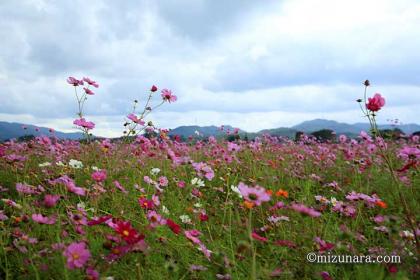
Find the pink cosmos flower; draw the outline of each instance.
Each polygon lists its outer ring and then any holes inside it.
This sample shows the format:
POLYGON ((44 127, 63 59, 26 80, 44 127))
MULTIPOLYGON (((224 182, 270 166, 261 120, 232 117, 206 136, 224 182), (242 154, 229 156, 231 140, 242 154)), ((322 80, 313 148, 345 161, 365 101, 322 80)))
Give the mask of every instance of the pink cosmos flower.
POLYGON ((198 237, 201 235, 201 232, 197 230, 193 229, 195 230, 188 230, 184 231, 185 236, 191 241, 195 244, 200 244, 201 242, 198 237))
POLYGON ((85 87, 83 88, 86 94, 89 95, 94 95, 94 92, 91 90, 85 87))
POLYGON ((60 198, 60 196, 58 195, 54 195, 49 194, 45 195, 43 203, 45 207, 49 208, 54 207, 60 198))
POLYGON ((159 215, 156 211, 152 210, 147 213, 147 219, 149 220, 150 224, 151 227, 154 228, 160 225, 164 225, 165 223, 165 221, 160 214, 159 215))
POLYGON ((91 178, 95 181, 99 183, 105 181, 107 177, 107 173, 106 170, 100 170, 93 172, 91 176, 91 178))
POLYGON ((177 182, 177 186, 180 188, 184 188, 186 184, 185 181, 181 181, 183 180, 177 182))
POLYGON ((92 267, 88 267, 86 270, 86 271, 87 278, 85 279, 92 280, 99 280, 99 272, 92 267))
POLYGON ((203 162, 201 162, 195 163, 195 161, 192 165, 196 172, 199 177, 203 177, 204 176, 207 180, 211 181, 214 177, 215 176, 214 172, 211 167, 207 164, 203 162))
POLYGON ((55 224, 56 220, 56 216, 48 217, 44 216, 41 214, 32 214, 32 220, 38 223, 43 224, 47 224, 52 225, 50 224, 55 224))
POLYGON ((84 81, 90 85, 94 86, 92 87, 98 88, 99 86, 97 82, 90 79, 91 78, 85 77, 84 76, 83 81, 84 81))
POLYGON ((371 111, 374 112, 376 112, 380 110, 385 104, 385 99, 378 93, 377 93, 372 97, 374 98, 368 98, 368 103, 366 104, 366 108, 371 111))
POLYGON ((134 122, 135 123, 142 125, 146 124, 145 123, 143 120, 138 118, 135 114, 131 113, 128 116, 127 114, 127 118, 134 122))
POLYGON ((60 183, 64 184, 67 188, 67 190, 71 192, 81 196, 85 196, 86 194, 86 189, 79 187, 77 187, 74 181, 66 175, 64 175, 56 179, 51 182, 53 184, 60 183))
POLYGON ((171 103, 171 102, 175 102, 177 100, 177 96, 173 95, 171 90, 165 89, 164 88, 161 92, 161 95, 164 101, 167 101, 171 103))
POLYGON ((112 215, 104 215, 106 216, 96 217, 95 217, 87 223, 88 226, 92 226, 104 223, 110 220, 111 218, 112 220, 112 215))
POLYGON ((149 210, 154 208, 155 206, 153 201, 151 200, 149 200, 144 197, 140 197, 138 201, 139 205, 144 209, 149 209, 149 210))
POLYGON ((159 180, 159 185, 164 187, 165 186, 169 185, 168 184, 168 180, 165 176, 161 176, 160 178, 159 176, 158 182, 159 180))
POLYGON ((238 188, 241 194, 245 200, 254 204, 258 206, 261 205, 262 202, 266 202, 270 200, 270 195, 266 192, 265 188, 258 186, 258 185, 254 187, 250 187, 241 182, 240 182, 238 186, 238 188))
POLYGON ((251 237, 256 240, 263 242, 267 242, 268 240, 267 238, 260 235, 255 232, 252 232, 251 237))
POLYGON ((172 220, 171 219, 167 219, 166 221, 166 225, 176 234, 179 234, 181 230, 181 227, 172 220))
POLYGON ((83 242, 78 243, 74 242, 69 245, 65 250, 63 254, 67 259, 67 268, 72 269, 70 270, 77 268, 81 268, 86 264, 90 257, 91 256, 90 252, 87 247, 86 249, 86 244, 83 242))
POLYGON ((158 90, 157 86, 153 85, 150 90, 152 92, 156 92, 158 90))
POLYGON ((319 252, 322 252, 320 253, 331 250, 336 246, 332 243, 330 243, 323 240, 319 237, 315 237, 314 240, 317 244, 319 249, 319 252))
POLYGON ((77 86, 85 84, 83 82, 83 80, 79 80, 73 77, 68 77, 67 82, 72 85, 76 87, 77 86))
POLYGON ((16 184, 16 189, 19 193, 26 194, 38 194, 41 192, 35 187, 30 185, 19 183, 16 184))
POLYGON ((121 185, 119 181, 118 182, 117 180, 113 182, 116 188, 120 190, 122 192, 126 194, 129 192, 121 185))
POLYGON ((89 130, 94 128, 95 126, 95 124, 94 123, 90 121, 86 121, 85 118, 79 118, 81 119, 77 119, 73 121, 73 125, 74 124, 81 127, 85 128, 89 130))
POLYGON ((317 217, 321 216, 321 213, 312 208, 308 207, 303 204, 300 204, 294 203, 289 207, 295 211, 300 213, 305 214, 312 217, 317 217))
POLYGON ((404 159, 405 160, 413 160, 420 159, 420 149, 416 147, 411 147, 407 146, 399 150, 398 155, 400 157, 404 159))

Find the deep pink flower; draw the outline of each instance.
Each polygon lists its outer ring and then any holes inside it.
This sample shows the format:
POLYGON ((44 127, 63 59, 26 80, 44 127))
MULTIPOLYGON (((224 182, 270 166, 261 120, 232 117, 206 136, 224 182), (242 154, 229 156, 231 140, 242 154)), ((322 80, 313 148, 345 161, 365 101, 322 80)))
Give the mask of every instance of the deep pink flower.
POLYGON ((164 88, 161 92, 161 95, 164 101, 173 102, 175 102, 177 100, 177 96, 173 95, 171 90, 165 89, 164 88))
POLYGON ((99 86, 97 82, 90 79, 91 78, 85 77, 84 76, 83 81, 84 81, 90 85, 94 86, 92 87, 98 88, 99 86))
POLYGON ((140 206, 144 209, 148 209, 149 210, 154 208, 155 206, 153 201, 151 200, 149 200, 144 197, 140 197, 138 201, 140 206))
POLYGON ((65 250, 63 254, 67 259, 67 268, 72 269, 78 268, 82 268, 87 262, 91 256, 90 252, 87 247, 86 249, 86 244, 83 242, 78 243, 74 242, 69 245, 65 250))
POLYGON ((144 235, 139 234, 131 225, 130 222, 124 221, 118 221, 116 224, 115 228, 114 228, 116 232, 120 234, 121 236, 127 243, 132 244, 144 239, 144 235))
POLYGON ((153 85, 150 90, 152 92, 156 92, 158 90, 157 86, 153 85))
POLYGON ((204 222, 207 221, 208 221, 209 218, 207 214, 202 212, 201 212, 199 216, 200 221, 204 222))
POLYGON ((99 272, 92 267, 88 267, 86 270, 86 275, 87 275, 86 279, 89 280, 99 280, 99 272))
POLYGON ((112 220, 112 215, 105 215, 107 216, 102 216, 98 218, 95 218, 91 220, 86 224, 89 226, 91 226, 101 224, 106 222, 110 220, 111 218, 112 220))
POLYGON ((323 240, 319 237, 315 237, 314 240, 317 244, 319 248, 319 252, 323 252, 331 250, 336 246, 332 243, 327 242, 323 240))
POLYGON ((171 219, 167 219, 166 221, 166 225, 176 234, 179 234, 181 230, 181 227, 172 220, 171 219))
POLYGON ((105 181, 107 177, 107 173, 106 170, 100 170, 93 172, 91 176, 91 178, 95 181, 99 183, 105 181))
POLYGON ((296 244, 292 241, 286 240, 278 240, 274 242, 275 245, 280 246, 291 248, 296 248, 296 244))
POLYGON ((368 102, 366 105, 367 109, 373 112, 379 111, 385 104, 385 99, 378 93, 376 93, 372 98, 368 98, 368 102))
POLYGON ((333 280, 333 279, 327 271, 322 271, 320 274, 320 275, 323 279, 324 280, 333 280))
POLYGON ((269 240, 265 237, 261 236, 255 232, 252 232, 251 237, 256 240, 263 242, 267 242, 269 240))
POLYGON ((68 77, 67 82, 72 85, 75 86, 83 85, 83 83, 84 85, 83 80, 79 80, 73 77, 68 77))

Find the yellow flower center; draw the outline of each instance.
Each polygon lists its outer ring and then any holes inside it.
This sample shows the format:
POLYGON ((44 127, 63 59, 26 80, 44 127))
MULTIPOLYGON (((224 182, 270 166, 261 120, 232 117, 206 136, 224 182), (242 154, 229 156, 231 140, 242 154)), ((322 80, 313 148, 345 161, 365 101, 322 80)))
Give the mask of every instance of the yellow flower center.
POLYGON ((125 230, 121 233, 125 236, 129 236, 129 231, 127 230, 125 230))
POLYGON ((72 256, 74 260, 78 260, 80 257, 77 253, 73 253, 72 256))

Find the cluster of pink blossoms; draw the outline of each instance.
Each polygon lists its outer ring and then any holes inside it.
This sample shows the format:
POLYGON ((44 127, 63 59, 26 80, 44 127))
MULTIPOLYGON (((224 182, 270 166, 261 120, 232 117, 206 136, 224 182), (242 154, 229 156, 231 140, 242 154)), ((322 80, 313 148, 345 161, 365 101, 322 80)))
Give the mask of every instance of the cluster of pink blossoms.
POLYGON ((73 122, 76 126, 80 127, 83 132, 88 136, 89 131, 96 127, 94 123, 86 120, 83 116, 83 105, 87 99, 87 95, 92 95, 96 94, 90 89, 90 86, 97 88, 99 87, 99 84, 95 81, 87 77, 85 77, 79 80, 73 77, 69 77, 66 82, 75 87, 75 93, 78 104, 79 111, 78 114, 79 118, 74 120, 73 122), (83 93, 80 97, 77 91, 77 87, 85 85, 85 83, 89 86, 83 88, 83 93))

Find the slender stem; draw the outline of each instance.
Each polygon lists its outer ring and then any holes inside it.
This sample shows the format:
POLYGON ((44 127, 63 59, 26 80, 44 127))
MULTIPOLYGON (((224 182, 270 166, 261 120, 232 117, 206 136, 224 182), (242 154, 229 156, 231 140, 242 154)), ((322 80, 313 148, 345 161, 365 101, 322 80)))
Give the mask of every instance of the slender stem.
POLYGON ((251 269, 252 269, 250 277, 250 279, 254 280, 258 279, 256 277, 256 252, 254 248, 254 244, 252 236, 252 209, 249 210, 248 225, 248 230, 251 247, 252 255, 252 265, 251 269))

